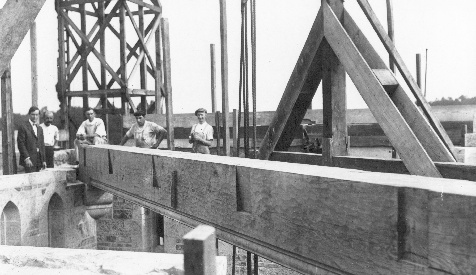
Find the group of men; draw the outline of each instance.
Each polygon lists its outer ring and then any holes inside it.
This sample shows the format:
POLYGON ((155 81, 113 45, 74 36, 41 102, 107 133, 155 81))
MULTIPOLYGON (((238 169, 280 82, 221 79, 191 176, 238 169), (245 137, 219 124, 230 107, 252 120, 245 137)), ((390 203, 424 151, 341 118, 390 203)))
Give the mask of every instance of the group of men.
MULTIPOLYGON (((53 112, 47 111, 44 115, 44 123, 39 125, 40 111, 37 107, 33 106, 28 111, 29 121, 19 126, 17 142, 20 155, 20 163, 25 169, 25 173, 37 172, 46 168, 54 168, 54 149, 59 139, 59 132, 57 127, 52 124, 53 120, 53 112)), ((161 126, 145 119, 146 115, 144 111, 139 110, 134 113, 136 123, 129 129, 121 140, 120 145, 124 145, 129 139, 134 139, 136 147, 144 148, 157 149, 162 141, 167 136, 167 131, 161 126)), ((74 142, 75 148, 76 160, 79 160, 79 145, 95 145, 107 143, 107 135, 104 123, 102 119, 96 118, 96 114, 93 108, 86 108, 85 113, 86 119, 77 130, 76 137, 74 142)), ((200 108, 194 112, 199 122, 193 125, 191 131, 189 138, 189 142, 193 144, 192 149, 194 153, 210 154, 209 148, 212 144, 213 138, 213 128, 206 121, 206 109, 200 108)))

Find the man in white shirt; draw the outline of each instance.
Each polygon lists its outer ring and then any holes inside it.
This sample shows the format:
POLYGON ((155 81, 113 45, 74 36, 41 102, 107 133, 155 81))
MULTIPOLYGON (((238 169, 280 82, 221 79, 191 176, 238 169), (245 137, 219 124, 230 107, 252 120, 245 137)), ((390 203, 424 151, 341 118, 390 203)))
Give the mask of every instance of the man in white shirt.
POLYGON ((210 154, 209 148, 212 144, 213 138, 213 127, 206 122, 206 116, 207 110, 203 108, 198 108, 195 112, 196 117, 197 115, 198 123, 192 126, 191 132, 189 138, 189 143, 193 143, 192 150, 195 153, 210 154))
POLYGON ((134 138, 136 147, 145 148, 157 149, 162 141, 166 137, 167 131, 163 127, 155 123, 150 121, 146 121, 145 117, 146 115, 144 111, 139 110, 134 113, 136 119, 136 123, 129 129, 122 139, 120 145, 124 145, 130 138, 134 138))
POLYGON ((54 147, 56 146, 59 139, 59 132, 56 126, 52 124, 54 117, 53 112, 47 111, 44 115, 44 123, 40 124, 43 130, 45 150, 45 156, 46 160, 47 168, 54 168, 54 147))
POLYGON ((76 160, 79 161, 79 145, 89 145, 106 144, 107 142, 105 126, 103 120, 95 117, 95 112, 93 108, 86 108, 85 114, 87 118, 81 125, 78 129, 76 134, 76 138, 74 142, 75 146, 76 156, 76 160))

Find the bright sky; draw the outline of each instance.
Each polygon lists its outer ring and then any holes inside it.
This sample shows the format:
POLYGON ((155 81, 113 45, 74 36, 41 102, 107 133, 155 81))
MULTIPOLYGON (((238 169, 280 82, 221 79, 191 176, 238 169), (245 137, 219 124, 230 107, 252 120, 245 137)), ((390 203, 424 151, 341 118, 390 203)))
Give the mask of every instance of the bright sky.
MULTIPOLYGON (((394 0, 396 47, 410 70, 415 73, 415 54, 421 53, 424 68, 425 49, 428 49, 427 99, 432 100, 443 97, 476 96, 476 33, 473 28, 476 24, 476 0, 458 0, 449 5, 447 1, 437 0, 394 0)), ((210 81, 210 44, 215 44, 217 57, 217 89, 221 92, 220 73, 220 45, 219 0, 162 0, 164 15, 169 20, 170 30, 172 69, 173 109, 175 113, 192 112, 200 106, 211 110, 210 81)), ((257 0, 257 105, 259 111, 275 110, 278 104, 320 6, 320 0, 257 0)), ((51 111, 59 108, 55 87, 57 81, 56 60, 58 55, 57 36, 57 20, 53 1, 47 1, 37 19, 39 79, 39 107, 47 106, 51 111)), ((240 0, 227 1, 229 81, 230 110, 238 107, 239 56, 240 52, 240 0)), ((29 34, 12 60, 13 107, 16 113, 26 113, 31 103, 29 34)), ((347 0, 344 5, 385 61, 389 59, 387 54, 355 0, 347 0)), ((365 108, 365 104, 348 78, 348 108, 365 108)), ((386 9, 384 0, 368 0, 382 23, 386 27, 386 9)), ((321 108, 322 101, 319 89, 313 102, 313 108, 321 108)), ((117 64, 118 59, 107 55, 107 59, 111 64, 117 64)), ((221 99, 219 95, 218 106, 221 110, 221 99)))

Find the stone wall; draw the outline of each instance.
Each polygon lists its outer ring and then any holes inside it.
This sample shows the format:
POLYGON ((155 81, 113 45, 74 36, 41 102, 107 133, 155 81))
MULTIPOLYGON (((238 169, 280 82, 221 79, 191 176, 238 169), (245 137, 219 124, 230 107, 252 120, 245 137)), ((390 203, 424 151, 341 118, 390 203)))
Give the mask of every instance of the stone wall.
POLYGON ((36 173, 0 176, 0 215, 4 213, 0 218, 3 226, 1 230, 6 230, 6 239, 2 239, 2 243, 26 246, 51 246, 73 248, 96 248, 96 222, 86 213, 86 209, 83 203, 84 184, 76 181, 76 171, 72 169, 49 169, 36 173), (8 215, 17 215, 16 224, 10 224, 8 215))

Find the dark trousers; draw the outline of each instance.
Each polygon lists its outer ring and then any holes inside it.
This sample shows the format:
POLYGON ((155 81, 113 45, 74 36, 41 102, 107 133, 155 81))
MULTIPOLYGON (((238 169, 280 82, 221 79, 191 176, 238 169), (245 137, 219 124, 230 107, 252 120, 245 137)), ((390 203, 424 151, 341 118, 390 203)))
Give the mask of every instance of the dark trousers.
POLYGON ((25 164, 25 173, 39 172, 40 171, 42 167, 41 156, 39 152, 36 154, 38 154, 37 159, 37 163, 33 163, 33 166, 31 167, 27 167, 25 164))
POLYGON ((54 146, 45 146, 45 156, 46 160, 47 168, 54 168, 54 146))

